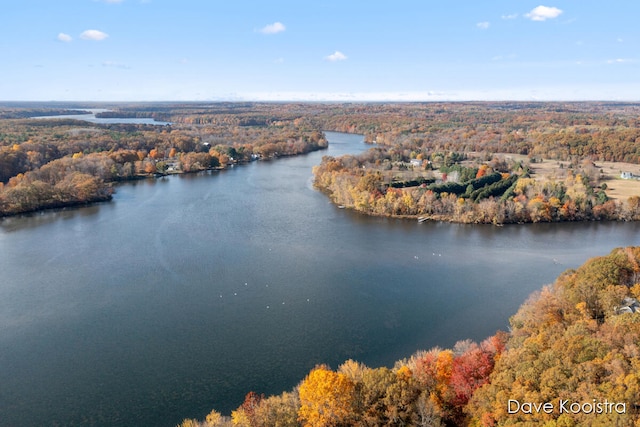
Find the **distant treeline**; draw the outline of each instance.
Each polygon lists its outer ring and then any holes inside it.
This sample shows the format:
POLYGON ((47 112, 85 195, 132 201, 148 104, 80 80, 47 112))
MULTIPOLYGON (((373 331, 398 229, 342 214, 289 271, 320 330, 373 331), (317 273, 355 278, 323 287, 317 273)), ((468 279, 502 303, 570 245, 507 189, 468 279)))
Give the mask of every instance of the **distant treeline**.
POLYGON ((38 108, 33 109, 13 108, 4 108, 0 107, 0 119, 24 119, 34 117, 56 116, 61 115, 70 115, 85 114, 87 111, 80 110, 60 109, 38 108))
POLYGON ((317 129, 364 134, 366 141, 391 147, 394 160, 408 160, 412 151, 507 152, 568 161, 576 158, 583 159, 640 163, 640 104, 626 103, 580 102, 521 103, 513 102, 421 103, 342 103, 338 104, 290 103, 281 104, 267 103, 226 103, 213 104, 193 103, 167 105, 155 104, 124 106, 118 112, 134 111, 161 114, 163 120, 187 124, 234 124, 265 125, 295 121, 317 129))
POLYGON ((323 129, 365 134, 365 141, 392 147, 394 160, 408 160, 411 152, 455 151, 460 152, 507 152, 567 161, 575 159, 640 163, 640 104, 579 102, 571 103, 541 103, 477 102, 470 103, 346 104, 332 107, 335 112, 324 110, 313 116, 315 121, 322 123, 323 129))
POLYGON ((95 118, 150 118, 154 119, 158 121, 165 121, 168 115, 154 112, 127 111, 117 111, 107 111, 95 113, 95 118))

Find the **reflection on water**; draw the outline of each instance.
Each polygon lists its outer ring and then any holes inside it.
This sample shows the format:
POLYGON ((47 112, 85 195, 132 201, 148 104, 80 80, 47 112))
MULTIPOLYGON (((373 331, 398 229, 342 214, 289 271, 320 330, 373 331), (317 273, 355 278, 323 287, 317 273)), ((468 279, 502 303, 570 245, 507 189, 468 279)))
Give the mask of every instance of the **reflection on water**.
POLYGON ((638 245, 638 223, 549 224, 499 227, 449 224, 366 217, 331 205, 325 196, 310 188, 311 167, 327 154, 335 155, 367 149, 358 135, 330 134, 330 150, 271 162, 257 162, 218 173, 166 177, 118 185, 113 202, 81 208, 6 219, 0 223, 0 369, 0 419, 9 425, 76 424, 174 426, 186 417, 203 417, 214 407, 227 413, 239 405, 249 390, 269 395, 293 388, 316 363, 327 363, 334 367, 350 357, 373 366, 387 365, 422 348, 453 345, 458 339, 481 339, 506 326, 508 319, 527 296, 567 268, 577 267, 589 257, 608 253, 614 246, 638 245))
POLYGON ((90 205, 90 206, 56 209, 25 214, 13 217, 7 217, 0 220, 0 229, 4 232, 12 232, 27 229, 34 229, 47 224, 62 220, 71 220, 79 216, 89 216, 96 215, 101 207, 97 205, 90 205))

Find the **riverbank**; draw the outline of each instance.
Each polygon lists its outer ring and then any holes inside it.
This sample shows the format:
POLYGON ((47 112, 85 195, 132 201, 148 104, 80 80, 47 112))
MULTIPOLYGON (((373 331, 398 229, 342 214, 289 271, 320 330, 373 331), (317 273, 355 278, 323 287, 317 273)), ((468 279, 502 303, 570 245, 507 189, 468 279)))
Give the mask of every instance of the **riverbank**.
POLYGON ((112 194, 106 195, 98 195, 95 197, 80 201, 81 200, 63 202, 65 201, 53 201, 31 208, 26 208, 22 210, 11 212, 0 211, 0 221, 5 218, 7 218, 21 215, 34 214, 40 212, 73 208, 85 207, 96 204, 111 201, 113 198, 112 194))
MULTIPOLYGON (((321 135, 315 139, 299 144, 290 151, 275 152, 272 148, 259 153, 249 152, 240 153, 232 147, 222 147, 212 148, 205 146, 205 151, 177 153, 175 148, 166 151, 172 157, 163 157, 160 150, 154 148, 148 152, 129 150, 85 154, 81 152, 49 162, 37 169, 18 174, 9 178, 6 185, 0 182, 0 218, 43 210, 70 207, 110 200, 113 192, 112 183, 156 178, 165 176, 218 171, 256 161, 263 161, 300 155, 327 148, 328 144, 321 135)), ((13 146, 11 155, 15 157, 21 154, 27 157, 20 146, 13 146)))
MULTIPOLYGON (((522 156, 501 154, 495 155, 480 155, 476 153, 451 153, 446 156, 436 152, 408 161, 389 159, 386 149, 375 149, 358 156, 346 156, 338 158, 323 158, 322 163, 314 168, 314 185, 329 197, 333 203, 367 215, 400 218, 408 218, 470 224, 496 224, 614 220, 635 221, 640 219, 640 197, 636 194, 626 198, 609 198, 607 191, 611 185, 620 194, 619 186, 626 182, 621 179, 615 180, 611 172, 615 166, 609 165, 606 172, 593 162, 571 163, 553 162, 554 167, 548 167, 552 161, 533 158, 528 161, 522 156)), ((627 184, 629 188, 640 189, 640 181, 627 184)))
MULTIPOLYGON (((232 167, 242 166, 254 161, 268 161, 305 154, 315 151, 326 149, 328 146, 321 146, 300 154, 281 155, 268 158, 257 157, 250 161, 236 161, 220 166, 205 168, 197 167, 187 171, 177 168, 170 171, 148 173, 122 177, 106 182, 88 177, 84 178, 93 180, 91 185, 84 184, 83 195, 69 194, 69 189, 60 190, 55 186, 39 180, 21 179, 14 180, 11 186, 0 186, 0 219, 7 217, 38 212, 40 211, 70 208, 111 201, 114 191, 112 183, 125 183, 131 181, 160 178, 175 175, 196 174, 206 172, 220 172, 232 167)), ((155 164, 164 163, 170 159, 164 159, 155 164)), ((174 161, 177 165, 180 161, 174 161)))

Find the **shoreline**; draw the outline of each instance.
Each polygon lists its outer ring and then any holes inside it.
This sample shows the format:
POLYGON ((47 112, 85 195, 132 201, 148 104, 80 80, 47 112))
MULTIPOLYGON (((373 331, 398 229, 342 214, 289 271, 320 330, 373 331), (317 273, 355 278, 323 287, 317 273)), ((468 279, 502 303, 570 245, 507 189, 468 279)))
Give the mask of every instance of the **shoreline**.
POLYGON ((61 202, 39 208, 19 212, 4 214, 0 214, 0 224, 5 219, 18 217, 21 216, 31 216, 49 211, 61 211, 70 208, 86 207, 112 201, 114 196, 110 193, 109 195, 81 202, 73 202, 65 203, 61 202))
POLYGON ((417 221, 418 223, 429 222, 440 222, 454 224, 483 225, 489 225, 497 227, 501 227, 507 225, 539 224, 544 223, 548 224, 555 223, 577 223, 600 222, 635 222, 635 219, 623 219, 619 218, 615 219, 607 218, 586 218, 571 220, 532 221, 519 221, 509 222, 487 221, 473 221, 470 217, 468 221, 458 221, 446 215, 420 214, 386 214, 362 211, 353 206, 348 206, 337 202, 328 194, 323 190, 314 186, 315 188, 329 198, 330 203, 339 209, 352 211, 358 214, 370 217, 417 221))
POLYGON ((277 160, 281 158, 293 157, 308 154, 317 151, 326 150, 329 146, 317 148, 304 153, 287 155, 281 155, 269 158, 260 158, 250 161, 238 161, 228 164, 227 167, 216 167, 193 171, 187 171, 157 172, 152 174, 142 175, 137 175, 105 182, 105 187, 109 189, 110 193, 108 196, 102 196, 91 199, 87 201, 66 203, 62 202, 58 202, 44 205, 43 207, 5 214, 0 213, 0 222, 6 218, 13 218, 22 215, 32 215, 40 212, 60 210, 71 208, 86 206, 113 201, 114 184, 124 184, 128 182, 138 181, 150 179, 157 179, 170 176, 190 175, 208 172, 221 172, 236 166, 243 166, 251 163, 255 161, 268 161, 277 160))

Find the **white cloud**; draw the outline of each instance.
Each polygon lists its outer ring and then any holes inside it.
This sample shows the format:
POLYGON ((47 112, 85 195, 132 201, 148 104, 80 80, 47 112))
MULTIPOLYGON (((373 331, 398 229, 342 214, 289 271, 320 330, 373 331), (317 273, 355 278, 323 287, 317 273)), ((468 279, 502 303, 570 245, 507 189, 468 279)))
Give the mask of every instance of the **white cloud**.
POLYGON ((482 22, 480 22, 476 24, 476 26, 477 28, 485 30, 489 28, 490 27, 490 23, 486 21, 482 22))
POLYGON ((624 40, 621 38, 617 38, 617 42, 619 43, 623 43, 624 40))
POLYGON ((259 31, 264 34, 274 34, 278 33, 283 32, 287 29, 286 28, 283 24, 279 22, 275 22, 275 23, 267 25, 261 29, 259 31))
POLYGON ((501 19, 508 20, 516 19, 519 15, 516 13, 512 14, 509 14, 503 15, 502 14, 501 19))
POLYGON ((64 42, 70 42, 74 39, 69 35, 64 33, 59 33, 57 37, 58 40, 64 42))
POLYGON ((333 62, 346 60, 347 58, 347 56, 343 54, 343 53, 339 51, 335 51, 334 53, 325 57, 326 60, 333 62))
POLYGON ((87 30, 82 33, 81 33, 80 37, 85 40, 101 41, 107 38, 108 34, 98 30, 87 30))
POLYGON ((533 9, 527 14, 525 16, 530 19, 534 21, 544 21, 548 19, 552 19, 557 17, 563 13, 561 9, 554 7, 549 7, 541 5, 533 9))

